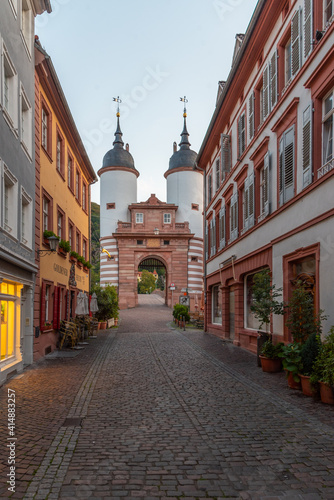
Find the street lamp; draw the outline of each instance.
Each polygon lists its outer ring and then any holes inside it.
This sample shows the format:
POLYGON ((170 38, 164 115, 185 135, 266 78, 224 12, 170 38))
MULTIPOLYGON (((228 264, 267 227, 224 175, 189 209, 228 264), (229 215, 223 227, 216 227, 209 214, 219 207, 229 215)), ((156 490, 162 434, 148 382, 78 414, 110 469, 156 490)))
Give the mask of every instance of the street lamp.
POLYGON ((49 255, 56 252, 59 242, 59 238, 56 236, 51 236, 46 239, 49 241, 50 248, 49 250, 45 250, 37 249, 37 255, 40 256, 49 255))

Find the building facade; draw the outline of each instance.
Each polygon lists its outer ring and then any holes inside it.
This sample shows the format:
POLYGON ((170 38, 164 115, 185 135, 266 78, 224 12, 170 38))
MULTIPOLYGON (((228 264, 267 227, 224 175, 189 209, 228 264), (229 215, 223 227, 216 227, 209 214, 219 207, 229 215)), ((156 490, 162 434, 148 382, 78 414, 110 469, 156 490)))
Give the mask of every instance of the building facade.
POLYGON ((178 302, 181 293, 188 293, 191 309, 199 302, 202 292, 203 254, 202 218, 203 204, 203 173, 194 169, 197 154, 190 149, 186 120, 186 113, 184 113, 184 122, 179 151, 174 143, 172 156, 169 163, 169 167, 165 174, 167 181, 167 202, 162 202, 153 195, 145 202, 137 203, 137 180, 139 173, 135 168, 133 159, 127 144, 125 148, 117 114, 117 127, 113 148, 107 152, 103 160, 103 165, 98 174, 101 178, 101 203, 100 212, 101 244, 105 251, 101 254, 100 279, 102 287, 109 283, 118 289, 120 308, 134 307, 138 304, 137 287, 138 272, 145 268, 153 272, 156 266, 165 268, 166 282, 166 293, 165 302, 169 306, 178 302), (171 283, 175 285, 172 290, 168 289, 171 283))
MULTIPOLYGON (((245 36, 238 35, 231 71, 226 82, 220 82, 216 108, 197 159, 199 165, 205 172, 205 218, 206 246, 205 278, 206 284, 206 330, 256 352, 258 323, 250 309, 252 301, 252 286, 254 273, 266 267, 271 270, 273 283, 283 288, 283 299, 288 301, 297 280, 305 282, 313 296, 315 310, 323 309, 330 318, 323 324, 325 334, 334 323, 334 311, 332 298, 334 255, 334 206, 332 193, 334 186, 333 151, 334 44, 333 3, 326 0, 259 0, 245 36)), ((273 316, 270 331, 281 341, 289 342, 290 336, 283 316, 273 316)))
POLYGON ((34 301, 34 325, 35 329, 34 358, 37 359, 54 350, 58 340, 58 330, 61 320, 75 317, 76 299, 79 291, 89 292, 89 270, 78 260, 72 258, 69 252, 65 252, 59 247, 55 253, 51 253, 45 231, 52 232, 62 240, 69 243, 70 248, 87 262, 90 258, 90 185, 97 180, 95 173, 84 148, 50 57, 36 39, 35 46, 35 130, 36 152, 36 203, 35 232, 36 264, 38 268, 34 301))
POLYGON ((33 300, 34 284, 36 272, 34 230, 35 177, 34 158, 35 154, 34 141, 34 29, 35 17, 45 11, 51 12, 50 0, 4 0, 0 7, 0 45, 1 59, 0 82, 0 169, 1 175, 0 198, 0 297, 1 309, 0 330, 1 348, 0 371, 0 384, 13 373, 21 371, 24 365, 30 364, 33 359, 33 300))

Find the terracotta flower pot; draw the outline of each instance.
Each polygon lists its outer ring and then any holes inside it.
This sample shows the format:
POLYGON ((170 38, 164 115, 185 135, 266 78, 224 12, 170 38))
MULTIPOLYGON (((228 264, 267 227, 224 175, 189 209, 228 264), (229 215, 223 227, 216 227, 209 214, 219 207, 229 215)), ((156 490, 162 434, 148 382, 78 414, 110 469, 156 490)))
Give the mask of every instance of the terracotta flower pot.
POLYGON ((313 396, 315 391, 314 390, 312 385, 310 381, 310 376, 299 374, 299 376, 301 380, 302 391, 304 395, 309 396, 313 396))
POLYGON ((107 322, 101 322, 100 324, 100 328, 101 330, 105 330, 107 327, 107 322))
POLYGON ((334 405, 334 391, 333 387, 329 386, 329 385, 319 381, 320 390, 320 394, 321 400, 323 403, 334 405))
POLYGON ((293 377, 293 373, 292 372, 288 372, 288 386, 293 389, 301 389, 301 382, 296 382, 293 377))
POLYGON ((263 372, 274 373, 281 371, 282 367, 282 363, 281 359, 276 359, 268 358, 264 356, 260 355, 260 359, 263 372))

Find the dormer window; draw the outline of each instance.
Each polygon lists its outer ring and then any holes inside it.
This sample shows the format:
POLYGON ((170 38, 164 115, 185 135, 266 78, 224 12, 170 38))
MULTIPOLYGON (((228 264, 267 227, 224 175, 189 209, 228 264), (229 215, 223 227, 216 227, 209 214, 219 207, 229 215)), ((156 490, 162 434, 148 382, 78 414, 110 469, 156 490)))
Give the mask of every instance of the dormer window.
POLYGON ((140 224, 138 223, 142 224, 143 222, 143 213, 136 213, 136 224, 140 224))
POLYGON ((169 213, 164 213, 164 224, 170 224, 171 222, 171 214, 169 213))

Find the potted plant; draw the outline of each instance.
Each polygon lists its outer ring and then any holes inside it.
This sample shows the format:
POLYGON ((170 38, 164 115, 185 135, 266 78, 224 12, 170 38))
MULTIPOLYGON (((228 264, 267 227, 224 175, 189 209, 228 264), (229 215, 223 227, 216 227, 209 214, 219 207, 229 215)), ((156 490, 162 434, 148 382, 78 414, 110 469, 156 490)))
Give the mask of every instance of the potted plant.
POLYGON ((92 266, 88 261, 84 261, 83 263, 83 267, 85 272, 89 272, 87 271, 92 268, 92 266))
POLYGON ((271 314, 284 314, 284 303, 278 300, 281 296, 282 288, 276 288, 276 285, 271 284, 271 274, 270 269, 267 268, 262 270, 254 275, 254 282, 252 288, 252 296, 253 302, 250 308, 256 318, 260 321, 258 334, 257 353, 258 366, 261 366, 260 354, 263 344, 267 341, 272 342, 272 337, 269 332, 270 328, 271 314), (263 325, 265 325, 265 333, 261 330, 263 325))
POLYGON ((85 260, 83 256, 78 255, 77 258, 77 263, 80 268, 82 268, 85 262, 85 260))
POLYGON ((288 384, 290 388, 297 389, 301 388, 299 373, 301 372, 303 367, 302 363, 301 350, 301 345, 298 343, 290 343, 283 346, 280 354, 279 355, 283 360, 283 367, 286 372, 288 380, 288 384))
POLYGON ((314 331, 308 338, 301 348, 301 357, 303 367, 299 376, 301 380, 302 391, 306 395, 311 396, 315 394, 315 389, 311 381, 311 376, 315 362, 320 351, 321 345, 321 340, 319 335, 314 331))
POLYGON ((70 251, 70 261, 74 263, 78 262, 77 261, 78 256, 79 257, 78 253, 74 251, 70 251))
POLYGON ((326 319, 327 316, 323 315, 324 310, 320 310, 316 315, 314 309, 313 297, 307 290, 305 286, 301 281, 297 281, 296 288, 293 290, 291 298, 287 305, 288 315, 288 319, 286 323, 294 342, 304 343, 310 335, 314 333, 321 334, 321 322, 326 319))
POLYGON ((50 246, 50 244, 48 238, 52 236, 58 238, 59 241, 60 239, 53 231, 45 230, 43 233, 43 242, 46 246, 50 246))
POLYGON ((117 319, 119 307, 118 306, 118 297, 116 288, 112 285, 108 285, 103 288, 97 285, 92 288, 91 293, 96 293, 99 310, 96 313, 96 317, 100 323, 106 323, 106 325, 101 325, 101 328, 106 328, 107 323, 109 319, 113 318, 117 319))
POLYGON ((313 371, 311 375, 311 383, 319 383, 321 401, 328 404, 334 404, 334 327, 331 327, 330 332, 321 345, 319 353, 313 366, 313 371))
POLYGON ((262 369, 265 372, 273 373, 281 371, 282 367, 282 361, 279 355, 282 351, 284 344, 280 342, 279 344, 274 345, 271 339, 268 339, 263 345, 261 351, 260 357, 262 369))
POLYGON ((66 241, 62 239, 60 239, 58 247, 59 251, 59 253, 65 256, 66 254, 70 252, 71 249, 69 241, 66 241))

